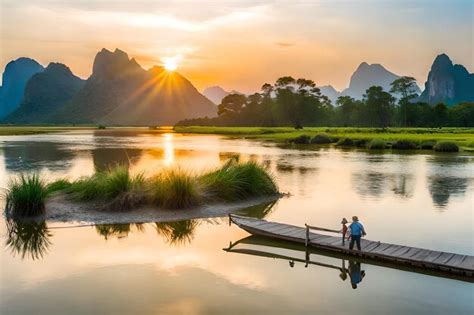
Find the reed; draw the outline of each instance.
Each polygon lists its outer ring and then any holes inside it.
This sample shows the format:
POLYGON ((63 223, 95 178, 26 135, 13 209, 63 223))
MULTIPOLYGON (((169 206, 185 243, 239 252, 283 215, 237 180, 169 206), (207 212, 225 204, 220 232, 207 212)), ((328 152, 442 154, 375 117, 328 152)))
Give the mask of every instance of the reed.
POLYGON ((13 216, 35 216, 44 213, 45 205, 45 201, 48 193, 46 184, 43 179, 42 180, 38 174, 22 174, 10 181, 5 197, 6 201, 6 213, 13 216))

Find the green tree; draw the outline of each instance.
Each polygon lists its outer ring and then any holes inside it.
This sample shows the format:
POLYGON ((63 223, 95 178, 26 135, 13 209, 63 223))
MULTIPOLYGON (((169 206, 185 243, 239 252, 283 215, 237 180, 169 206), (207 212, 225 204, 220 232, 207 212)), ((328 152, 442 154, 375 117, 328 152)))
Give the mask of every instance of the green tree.
POLYGON ((443 103, 439 103, 433 107, 433 122, 435 127, 442 127, 447 125, 448 121, 448 110, 447 106, 443 103))
POLYGON ((336 102, 337 106, 338 104, 338 108, 340 115, 340 123, 344 126, 352 126, 356 124, 356 120, 357 102, 355 99, 349 96, 339 96, 336 102))
POLYGON ((235 115, 239 114, 243 107, 246 103, 247 99, 245 95, 241 94, 234 93, 226 96, 222 99, 221 104, 218 105, 218 114, 219 116, 226 115, 235 115))
POLYGON ((410 103, 410 101, 418 96, 416 92, 416 79, 412 77, 407 76, 403 76, 396 80, 391 83, 391 88, 390 92, 399 94, 401 96, 399 100, 399 108, 401 115, 402 126, 408 126, 408 114, 410 103))
POLYGON ((394 108, 394 103, 395 99, 390 93, 383 91, 383 88, 379 86, 373 86, 366 90, 366 95, 365 93, 364 98, 367 108, 367 112, 369 123, 370 125, 384 128, 389 126, 393 118, 394 108))

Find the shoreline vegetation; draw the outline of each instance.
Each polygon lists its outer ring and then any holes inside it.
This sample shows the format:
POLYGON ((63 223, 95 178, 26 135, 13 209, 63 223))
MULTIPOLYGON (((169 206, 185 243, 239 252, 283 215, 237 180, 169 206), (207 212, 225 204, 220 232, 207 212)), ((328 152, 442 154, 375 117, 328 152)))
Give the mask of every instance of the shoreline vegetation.
POLYGON ((49 183, 37 174, 21 175, 11 180, 5 193, 6 205, 5 210, 7 217, 32 217, 44 215, 48 210, 48 201, 53 200, 54 208, 61 208, 61 204, 68 207, 74 204, 79 206, 83 205, 88 209, 108 214, 121 213, 145 207, 152 209, 156 212, 163 210, 173 210, 185 212, 189 209, 215 204, 238 203, 257 198, 280 196, 275 180, 264 166, 254 161, 240 162, 236 159, 230 159, 223 166, 202 174, 192 174, 179 169, 168 169, 149 177, 145 177, 143 173, 132 174, 127 167, 119 165, 108 170, 72 181, 62 179, 49 183))
POLYGON ((174 131, 180 133, 203 134, 217 134, 234 137, 270 141, 282 144, 322 145, 338 147, 354 147, 366 149, 425 150, 434 150, 440 152, 474 151, 474 128, 365 128, 343 127, 310 127, 302 129, 295 129, 291 127, 218 127, 196 126, 175 126, 174 131))

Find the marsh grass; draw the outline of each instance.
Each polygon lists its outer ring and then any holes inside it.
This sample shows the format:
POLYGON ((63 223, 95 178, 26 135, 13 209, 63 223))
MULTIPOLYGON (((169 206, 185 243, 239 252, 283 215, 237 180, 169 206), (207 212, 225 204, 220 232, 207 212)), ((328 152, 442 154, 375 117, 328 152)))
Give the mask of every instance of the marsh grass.
POLYGON ((48 192, 45 182, 40 178, 38 174, 21 174, 16 178, 12 179, 8 185, 7 191, 5 196, 6 202, 6 213, 13 216, 35 216, 44 213, 45 206, 45 202, 48 192))
POLYGON ((434 150, 438 152, 457 152, 459 151, 459 147, 455 142, 451 141, 438 141, 434 147, 434 150))
POLYGON ((220 168, 214 171, 200 177, 200 181, 208 195, 208 198, 215 198, 227 201, 233 201, 263 195, 277 194, 278 189, 274 179, 263 166, 253 161, 243 163, 233 160, 229 160, 220 168))
POLYGON ((196 179, 190 174, 182 170, 176 169, 156 175, 151 181, 152 200, 155 205, 173 209, 194 207, 202 201, 202 195, 200 192, 200 188, 196 179))
POLYGON ((63 179, 47 184, 37 175, 22 175, 10 183, 7 195, 7 212, 20 216, 41 214, 44 210, 46 197, 53 192, 64 192, 66 197, 76 201, 99 201, 100 210, 109 211, 126 211, 144 204, 151 204, 161 208, 176 209, 182 209, 196 206, 204 202, 225 201, 236 201, 248 198, 279 193, 273 178, 264 166, 252 161, 242 163, 235 159, 231 159, 221 167, 201 175, 195 175, 179 169, 169 169, 149 178, 145 178, 143 174, 132 175, 127 167, 118 165, 104 172, 99 172, 87 177, 83 177, 71 183, 63 179))

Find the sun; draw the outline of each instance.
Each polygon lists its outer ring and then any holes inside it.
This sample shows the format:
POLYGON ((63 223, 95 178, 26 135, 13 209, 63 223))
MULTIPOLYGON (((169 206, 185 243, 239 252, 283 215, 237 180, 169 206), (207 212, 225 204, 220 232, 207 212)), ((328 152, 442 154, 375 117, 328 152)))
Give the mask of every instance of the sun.
POLYGON ((166 70, 171 72, 176 70, 178 66, 176 58, 166 58, 162 61, 164 62, 164 67, 166 70))

